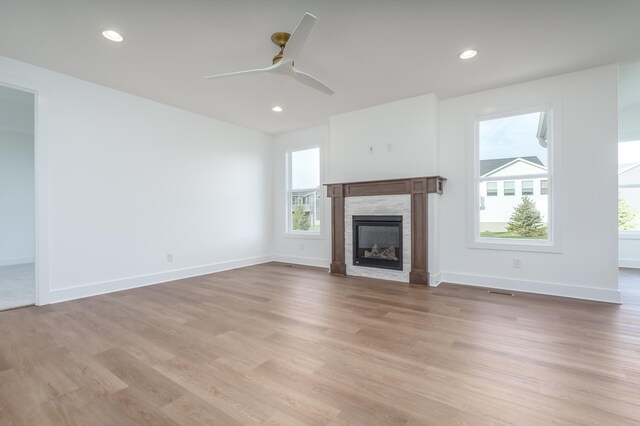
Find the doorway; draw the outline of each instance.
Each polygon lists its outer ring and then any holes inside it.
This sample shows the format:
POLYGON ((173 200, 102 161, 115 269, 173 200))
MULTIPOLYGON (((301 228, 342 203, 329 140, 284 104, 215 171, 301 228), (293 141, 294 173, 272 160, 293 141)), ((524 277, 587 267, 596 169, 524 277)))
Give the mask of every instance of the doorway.
POLYGON ((36 211, 35 156, 35 94, 0 85, 0 311, 20 307, 36 304, 36 277, 35 270, 36 236, 36 211))

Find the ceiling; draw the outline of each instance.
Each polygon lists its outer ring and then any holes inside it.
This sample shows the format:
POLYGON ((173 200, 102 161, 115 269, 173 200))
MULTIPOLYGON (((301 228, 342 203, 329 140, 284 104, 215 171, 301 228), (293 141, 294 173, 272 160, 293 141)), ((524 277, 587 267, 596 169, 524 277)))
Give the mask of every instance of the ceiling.
POLYGON ((164 103, 271 134, 322 124, 332 115, 430 92, 444 98, 614 62, 640 60, 640 25, 640 0, 483 0, 340 0, 179 0, 0 0, 0 54, 164 103), (270 65, 277 48, 269 40, 273 31, 292 31, 306 11, 319 18, 295 66, 319 78, 336 92, 332 97, 313 90, 292 79, 274 74, 254 75, 207 81, 202 76, 270 65), (100 35, 107 28, 122 32, 126 41, 116 45, 100 35), (480 51, 477 57, 464 63, 457 55, 468 46, 480 51), (273 105, 283 106, 284 113, 271 112, 273 105))

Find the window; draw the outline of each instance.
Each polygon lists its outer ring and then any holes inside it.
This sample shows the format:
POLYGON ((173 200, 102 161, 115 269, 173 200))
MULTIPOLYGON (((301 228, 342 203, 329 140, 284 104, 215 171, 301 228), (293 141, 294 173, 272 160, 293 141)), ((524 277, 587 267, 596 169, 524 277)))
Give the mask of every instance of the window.
POLYGON ((320 183, 320 147, 314 147, 288 152, 288 182, 287 205, 287 232, 292 234, 315 235, 320 234, 322 194, 320 183))
POLYGON ((548 180, 545 179, 540 181, 540 194, 543 195, 547 195, 548 193, 548 180))
POLYGON ((487 196, 497 196, 498 194, 497 182, 487 182, 487 196))
POLYGON ((504 184, 504 195, 507 196, 514 196, 515 194, 515 181, 505 181, 504 184))
MULTIPOLYGON (((618 224, 619 231, 630 236, 640 232, 640 140, 636 141, 619 142, 618 147, 618 224)), ((636 234, 635 239, 639 236, 636 234)))
POLYGON ((476 122, 475 158, 476 166, 476 206, 482 204, 475 212, 474 237, 472 241, 486 247, 488 243, 516 244, 521 247, 525 244, 537 246, 544 245, 551 245, 550 203, 548 190, 551 180, 549 151, 551 146, 550 111, 541 109, 536 111, 520 114, 503 115, 479 118, 476 122), (533 188, 539 185, 540 190, 538 195, 533 188), (487 198, 482 199, 484 186, 487 198), (502 192, 498 192, 498 184, 502 185, 502 192), (517 193, 516 188, 521 189, 521 194, 517 193))

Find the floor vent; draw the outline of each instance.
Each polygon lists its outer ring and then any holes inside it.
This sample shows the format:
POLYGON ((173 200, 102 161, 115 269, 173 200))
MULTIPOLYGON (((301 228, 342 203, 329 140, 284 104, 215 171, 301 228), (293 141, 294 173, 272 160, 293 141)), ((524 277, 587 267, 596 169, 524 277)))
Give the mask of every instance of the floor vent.
POLYGON ((488 293, 493 294, 509 296, 514 296, 514 293, 501 291, 495 290, 489 290, 488 293))

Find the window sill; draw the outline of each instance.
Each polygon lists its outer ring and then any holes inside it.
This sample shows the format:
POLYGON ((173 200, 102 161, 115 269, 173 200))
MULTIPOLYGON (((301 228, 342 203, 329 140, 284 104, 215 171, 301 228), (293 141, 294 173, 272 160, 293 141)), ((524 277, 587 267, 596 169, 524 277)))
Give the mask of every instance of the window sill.
POLYGON ((501 240, 497 241, 493 241, 493 239, 485 238, 481 238, 468 243, 468 247, 475 249, 486 249, 508 251, 523 251, 530 252, 553 253, 562 253, 562 250, 560 246, 549 241, 541 242, 535 242, 528 240, 513 240, 508 242, 501 240))
POLYGON ((619 231, 619 239, 622 240, 640 240, 640 231, 619 231))
POLYGON ((285 238, 302 239, 311 239, 320 240, 324 239, 324 237, 321 232, 315 233, 316 232, 310 233, 305 233, 299 232, 301 233, 291 232, 285 232, 284 236, 285 238))

